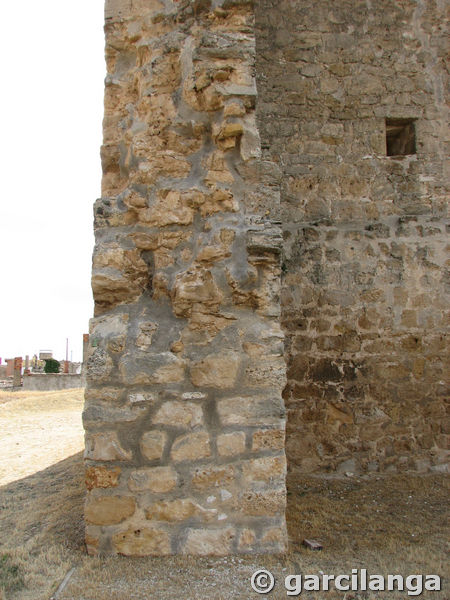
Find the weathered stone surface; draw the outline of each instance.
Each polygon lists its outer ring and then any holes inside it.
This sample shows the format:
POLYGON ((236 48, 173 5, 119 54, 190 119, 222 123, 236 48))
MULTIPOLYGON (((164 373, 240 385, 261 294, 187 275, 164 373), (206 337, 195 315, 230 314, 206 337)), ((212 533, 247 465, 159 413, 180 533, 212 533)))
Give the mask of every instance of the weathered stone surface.
POLYGON ((225 487, 229 485, 234 481, 235 473, 232 465, 224 465, 222 466, 203 466, 195 468, 192 478, 192 484, 195 488, 204 489, 215 487, 225 487))
POLYGON ((148 283, 148 267, 141 257, 138 250, 125 250, 113 244, 102 251, 94 252, 92 279, 92 286, 96 307, 96 314, 100 314, 119 304, 133 302, 140 296, 148 283))
POLYGON ((87 489, 90 490, 94 488, 103 488, 116 487, 118 484, 121 471, 120 467, 109 468, 100 466, 95 467, 87 467, 85 473, 85 484, 87 489))
POLYGON ((139 492, 149 490, 155 493, 166 493, 174 489, 178 481, 178 477, 176 471, 171 467, 154 467, 152 468, 142 468, 131 472, 128 482, 129 489, 133 492, 139 492))
POLYGON ((284 513, 286 504, 286 496, 285 489, 276 489, 275 487, 269 491, 260 492, 256 491, 249 491, 242 493, 239 499, 239 504, 235 507, 245 515, 260 516, 264 515, 269 516, 274 516, 280 513, 284 513))
POLYGON ((225 353, 221 355, 211 355, 196 363, 191 366, 191 380, 194 385, 198 387, 204 387, 227 388, 233 387, 236 381, 240 362, 238 353, 225 353))
POLYGON ((97 382, 101 382, 106 381, 109 377, 113 368, 113 362, 111 358, 105 350, 100 348, 96 348, 89 358, 86 367, 87 379, 94 380, 97 382))
POLYGON ((135 501, 132 497, 116 496, 106 496, 104 497, 88 497, 85 507, 85 520, 89 523, 100 525, 105 525, 118 524, 134 514, 136 507, 135 501))
MULTIPOLYGON (((268 515, 273 528, 284 523, 284 512, 252 515, 233 509, 244 486, 266 488, 277 470, 270 461, 259 465, 260 451, 250 446, 253 427, 284 427, 281 393, 284 382, 280 315, 281 229, 278 219, 280 168, 263 159, 255 109, 256 100, 254 12, 252 2, 226 2, 222 8, 203 1, 194 5, 141 0, 131 2, 109 0, 106 7, 106 65, 102 195, 95 205, 96 246, 92 265, 96 317, 91 324, 92 341, 84 417, 89 459, 126 461, 118 479, 92 471, 89 481, 96 498, 111 498, 112 491, 132 497, 138 507, 123 528, 88 525, 87 533, 92 536, 90 551, 138 555, 180 552, 223 554, 233 551, 257 552, 268 515), (235 538, 245 527, 259 533, 240 546, 235 538)), ((277 544, 268 542, 264 548, 273 551, 277 544)))
POLYGON ((122 461, 119 481, 105 471, 91 471, 88 482, 96 499, 127 490, 139 507, 127 532, 88 524, 89 550, 135 554, 179 552, 276 552, 284 550, 284 395, 288 417, 286 447, 291 462, 305 471, 326 470, 444 469, 448 439, 444 405, 447 346, 445 332, 446 213, 449 189, 445 174, 447 109, 442 92, 448 75, 444 63, 444 3, 376 2, 295 1, 278 4, 272 0, 180 3, 153 0, 107 0, 105 104, 102 197, 94 204, 96 240, 92 280, 97 318, 91 323, 92 345, 88 352, 85 421, 88 460, 122 461), (218 512, 200 526, 202 503, 218 512), (151 529, 143 511, 165 524, 151 529), (223 520, 230 529, 216 530, 223 520))
POLYGON ((117 553, 128 556, 168 555, 171 552, 169 534, 161 528, 146 526, 141 526, 137 529, 132 527, 125 531, 114 534, 112 538, 112 543, 114 548, 117 553))
POLYGON ((230 553, 232 548, 232 543, 236 534, 232 527, 224 529, 210 530, 193 529, 189 530, 187 539, 182 552, 189 554, 206 555, 225 555, 230 553))
POLYGON ((203 422, 203 412, 201 406, 192 402, 178 401, 170 401, 165 403, 164 403, 153 418, 153 423, 155 424, 170 425, 185 428, 189 427, 192 428, 202 424, 203 422))
POLYGON ((384 0, 363 7, 356 2, 341 4, 328 0, 319 6, 314 1, 284 3, 282 23, 279 17, 280 7, 270 0, 263 0, 256 5, 258 106, 257 121, 265 158, 276 160, 281 169, 281 219, 283 232, 282 323, 285 332, 288 381, 284 394, 288 415, 286 446, 290 462, 305 471, 334 470, 351 455, 360 471, 413 468, 417 459, 436 457, 440 424, 430 414, 430 406, 442 398, 434 373, 441 372, 441 356, 435 352, 433 338, 443 333, 439 299, 444 297, 443 281, 434 275, 445 267, 444 233, 449 182, 442 185, 444 137, 439 133, 448 113, 438 90, 447 76, 438 48, 443 40, 438 30, 444 7, 428 3, 426 12, 419 12, 414 2, 395 3, 384 0), (410 133, 413 119, 417 146, 404 156, 389 156, 389 140, 394 118, 406 119, 410 133), (276 30, 276 45, 270 32, 276 30))
POLYGON ((264 481, 265 482, 284 481, 286 474, 286 460, 284 455, 280 456, 274 457, 267 457, 250 460, 242 463, 242 471, 246 482, 264 481))
POLYGON ((124 354, 120 360, 119 365, 119 370, 125 384, 132 385, 141 384, 176 383, 182 381, 184 377, 185 365, 184 361, 171 352, 162 352, 158 354, 141 354, 134 356, 129 353, 124 354))
POLYGON ((85 458, 101 461, 110 461, 114 460, 123 461, 127 461, 131 459, 132 455, 131 451, 125 450, 122 446, 119 440, 116 432, 102 432, 86 435, 86 439, 85 458))
POLYGON ((190 499, 183 498, 170 501, 162 501, 154 503, 145 509, 146 519, 154 521, 168 521, 166 522, 182 521, 195 516, 207 521, 213 519, 217 514, 217 510, 213 509, 205 509, 190 499))
POLYGON ((195 433, 187 434, 176 439, 172 445, 171 456, 174 461, 190 461, 210 456, 210 439, 209 434, 205 431, 201 431, 195 433))
POLYGON ((285 431, 280 429, 266 429, 257 431, 253 434, 252 443, 252 449, 256 451, 265 449, 280 450, 284 448, 285 442, 285 431))
POLYGON ((256 536, 254 532, 250 529, 245 529, 239 534, 238 546, 241 551, 244 551, 250 548, 254 544, 256 540, 256 536))
POLYGON ((136 346, 139 348, 144 350, 149 348, 151 346, 153 337, 158 328, 157 323, 150 321, 140 324, 139 332, 136 341, 136 346))
POLYGON ((153 430, 144 433, 140 441, 140 448, 143 455, 146 459, 151 460, 159 459, 162 457, 164 450, 168 437, 164 431, 153 430))
POLYGON ((222 299, 222 295, 215 282, 212 275, 209 270, 202 268, 197 268, 182 273, 177 276, 172 296, 173 309, 175 314, 179 317, 186 316, 190 316, 194 308, 200 311, 209 312, 216 312, 222 299))
POLYGON ((98 551, 99 545, 99 538, 90 534, 86 533, 85 538, 86 550, 89 555, 96 555, 98 551))
POLYGON ((232 432, 234 433, 223 434, 218 436, 217 441, 217 446, 219 455, 224 456, 231 456, 245 452, 246 437, 244 432, 232 432))
POLYGON ((282 404, 278 399, 274 399, 262 397, 234 397, 218 401, 218 412, 222 425, 272 425, 274 424, 281 425, 284 417, 284 410, 282 404))

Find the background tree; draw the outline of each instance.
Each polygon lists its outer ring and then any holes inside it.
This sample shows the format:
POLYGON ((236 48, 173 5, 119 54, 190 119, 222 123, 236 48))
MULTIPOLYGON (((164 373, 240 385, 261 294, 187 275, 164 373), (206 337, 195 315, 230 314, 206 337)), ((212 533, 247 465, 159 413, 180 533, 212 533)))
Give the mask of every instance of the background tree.
POLYGON ((49 359, 45 359, 45 363, 44 370, 45 373, 59 373, 60 366, 60 362, 55 359, 51 358, 49 359))

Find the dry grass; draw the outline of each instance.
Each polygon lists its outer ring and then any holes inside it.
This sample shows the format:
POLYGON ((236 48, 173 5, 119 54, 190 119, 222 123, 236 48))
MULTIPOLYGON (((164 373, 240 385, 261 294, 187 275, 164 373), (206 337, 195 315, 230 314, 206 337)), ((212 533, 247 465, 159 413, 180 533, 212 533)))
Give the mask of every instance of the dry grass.
MULTIPOLYGON (((448 506, 448 481, 444 475, 415 476, 405 475, 347 479, 306 477, 294 472, 289 475, 288 515, 291 550, 285 557, 258 557, 198 558, 180 557, 132 559, 122 557, 90 558, 84 553, 82 510, 84 498, 81 451, 41 471, 0 487, 0 557, 7 555, 4 571, 0 560, 0 577, 11 589, 4 594, 7 600, 48 600, 71 567, 77 566, 60 600, 171 600, 177 597, 193 600, 222 600, 258 598, 249 585, 250 575, 258 568, 265 567, 272 571, 277 581, 274 592, 266 596, 275 599, 287 598, 283 583, 286 574, 323 572, 333 574, 350 572, 352 568, 367 568, 370 573, 436 573, 442 576, 446 574, 446 513, 448 506), (319 539, 325 544, 323 552, 310 552, 300 545, 304 537, 319 539)), ((370 600, 376 596, 362 593, 303 592, 301 598, 320 599, 370 600)), ((45 415, 53 403, 56 416, 63 410, 56 395, 46 399, 26 394, 22 400, 33 405, 31 409, 36 415, 40 404, 45 415)), ((444 592, 425 592, 420 598, 448 600, 449 595, 444 586, 444 592)), ((80 404, 81 392, 68 401, 67 420, 72 419, 74 406, 80 404)), ((408 598, 407 593, 396 594, 378 593, 377 598, 408 598)), ((17 406, 17 417, 20 422, 23 406, 17 406)), ((27 444, 32 441, 28 431, 27 444)), ((14 409, 8 417, 14 419, 14 409)))

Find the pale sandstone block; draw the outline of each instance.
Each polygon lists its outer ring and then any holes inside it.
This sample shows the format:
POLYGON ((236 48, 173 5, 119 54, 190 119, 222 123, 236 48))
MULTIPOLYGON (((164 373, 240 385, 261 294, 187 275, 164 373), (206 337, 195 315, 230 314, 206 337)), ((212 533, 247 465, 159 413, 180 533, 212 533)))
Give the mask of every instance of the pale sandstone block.
POLYGON ((168 534, 163 530, 156 527, 140 526, 138 528, 132 527, 125 531, 117 533, 113 536, 112 540, 113 548, 120 554, 131 556, 165 555, 170 554, 170 539, 168 534))
POLYGON ((116 432, 100 432, 102 433, 86 434, 86 441, 85 458, 102 461, 119 460, 130 460, 132 456, 132 452, 124 449, 119 442, 116 432))
POLYGON ((232 545, 233 540, 236 534, 234 529, 230 527, 225 529, 212 530, 190 529, 188 535, 187 540, 183 548, 182 552, 186 554, 203 555, 225 555, 231 553, 232 545))
POLYGON ((85 537, 85 542, 87 554, 92 556, 97 554, 99 546, 99 538, 90 534, 86 532, 85 537))
POLYGON ((214 518, 217 514, 217 510, 213 509, 205 509, 190 499, 183 498, 170 501, 162 501, 154 503, 145 509, 146 519, 156 521, 165 521, 172 522, 185 520, 194 516, 200 517, 204 520, 208 521, 214 518))
POLYGON ((222 466, 204 466, 195 468, 192 478, 192 484, 195 488, 204 489, 220 486, 221 487, 231 484, 234 480, 235 475, 233 466, 229 465, 222 466))
POLYGON ((191 433, 177 438, 173 444, 171 452, 171 456, 174 461, 196 460, 210 456, 210 439, 207 432, 201 431, 202 432, 191 433))
POLYGON ((162 352, 155 354, 141 352, 134 355, 128 352, 121 357, 119 364, 119 369, 124 383, 130 385, 140 385, 164 383, 178 383, 184 380, 185 362, 171 352, 162 352))
POLYGON ((146 350, 151 346, 154 334, 155 334, 158 328, 158 324, 153 322, 150 321, 141 323, 139 327, 139 331, 138 335, 136 339, 136 346, 141 349, 146 350))
POLYGON ((86 522, 98 525, 107 525, 118 524, 134 514, 136 507, 135 501, 132 497, 114 496, 106 496, 96 498, 88 497, 85 506, 85 511, 84 513, 86 522))
POLYGON ((278 514, 284 514, 286 503, 286 492, 284 488, 274 488, 274 489, 262 492, 250 491, 243 492, 240 497, 236 509, 241 511, 243 514, 251 516, 274 516, 278 514))
POLYGON ((278 398, 250 397, 243 396, 224 399, 219 401, 217 408, 221 421, 223 425, 245 425, 249 426, 268 425, 279 425, 284 424, 284 409, 281 399, 278 398))
POLYGON ((249 529, 244 529, 240 534, 239 536, 238 545, 239 550, 245 550, 247 549, 254 544, 256 540, 256 537, 255 532, 249 529))
POLYGON ((159 459, 162 457, 167 440, 167 435, 165 432, 153 430, 145 433, 143 435, 140 442, 140 448, 142 453, 147 460, 152 460, 159 459))
POLYGON ((266 449, 270 449, 274 450, 279 449, 283 449, 285 442, 285 431, 280 429, 267 429, 257 431, 253 434, 252 443, 252 450, 257 451, 266 449))
POLYGON ((129 475, 128 486, 131 491, 138 492, 149 490, 155 493, 165 493, 174 489, 178 481, 178 477, 176 471, 171 467, 155 467, 151 468, 146 468, 135 470, 129 475))
POLYGON ((286 473, 286 460, 284 454, 283 456, 259 458, 243 462, 242 469, 243 475, 247 482, 261 481, 268 482, 274 480, 284 480, 286 473))
POLYGON ((85 483, 88 490, 95 488, 102 488, 117 487, 121 470, 118 466, 110 469, 100 466, 95 466, 86 468, 85 475, 85 483))
POLYGON ((239 454, 245 451, 245 432, 233 432, 232 433, 224 434, 218 436, 217 441, 217 446, 219 455, 224 456, 231 456, 239 454))
POLYGON ((164 403, 153 418, 153 423, 156 424, 170 425, 184 428, 189 427, 193 428, 203 423, 203 412, 201 406, 190 402, 174 401, 169 401, 164 403))
POLYGON ((238 353, 230 353, 219 355, 211 355, 199 362, 194 364, 191 368, 191 380, 194 385, 200 387, 230 388, 235 385, 239 369, 240 359, 238 353))
POLYGON ((210 271, 204 268, 197 268, 181 273, 177 275, 172 293, 172 298, 173 310, 176 316, 181 317, 189 317, 194 306, 202 306, 206 312, 216 312, 222 300, 222 294, 216 284, 210 271))

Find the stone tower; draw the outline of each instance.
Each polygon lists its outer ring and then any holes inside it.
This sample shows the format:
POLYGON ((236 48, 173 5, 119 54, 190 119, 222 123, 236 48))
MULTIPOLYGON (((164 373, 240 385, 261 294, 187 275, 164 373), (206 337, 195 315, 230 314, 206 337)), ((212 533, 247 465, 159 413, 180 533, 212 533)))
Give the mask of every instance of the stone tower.
POLYGON ((134 555, 181 553, 204 554, 279 552, 286 548, 285 507, 286 452, 290 465, 304 472, 442 471, 448 468, 448 354, 447 292, 448 128, 445 2, 434 0, 106 0, 106 77, 102 198, 95 203, 95 245, 92 282, 95 302, 86 368, 86 540, 88 552, 134 555))

